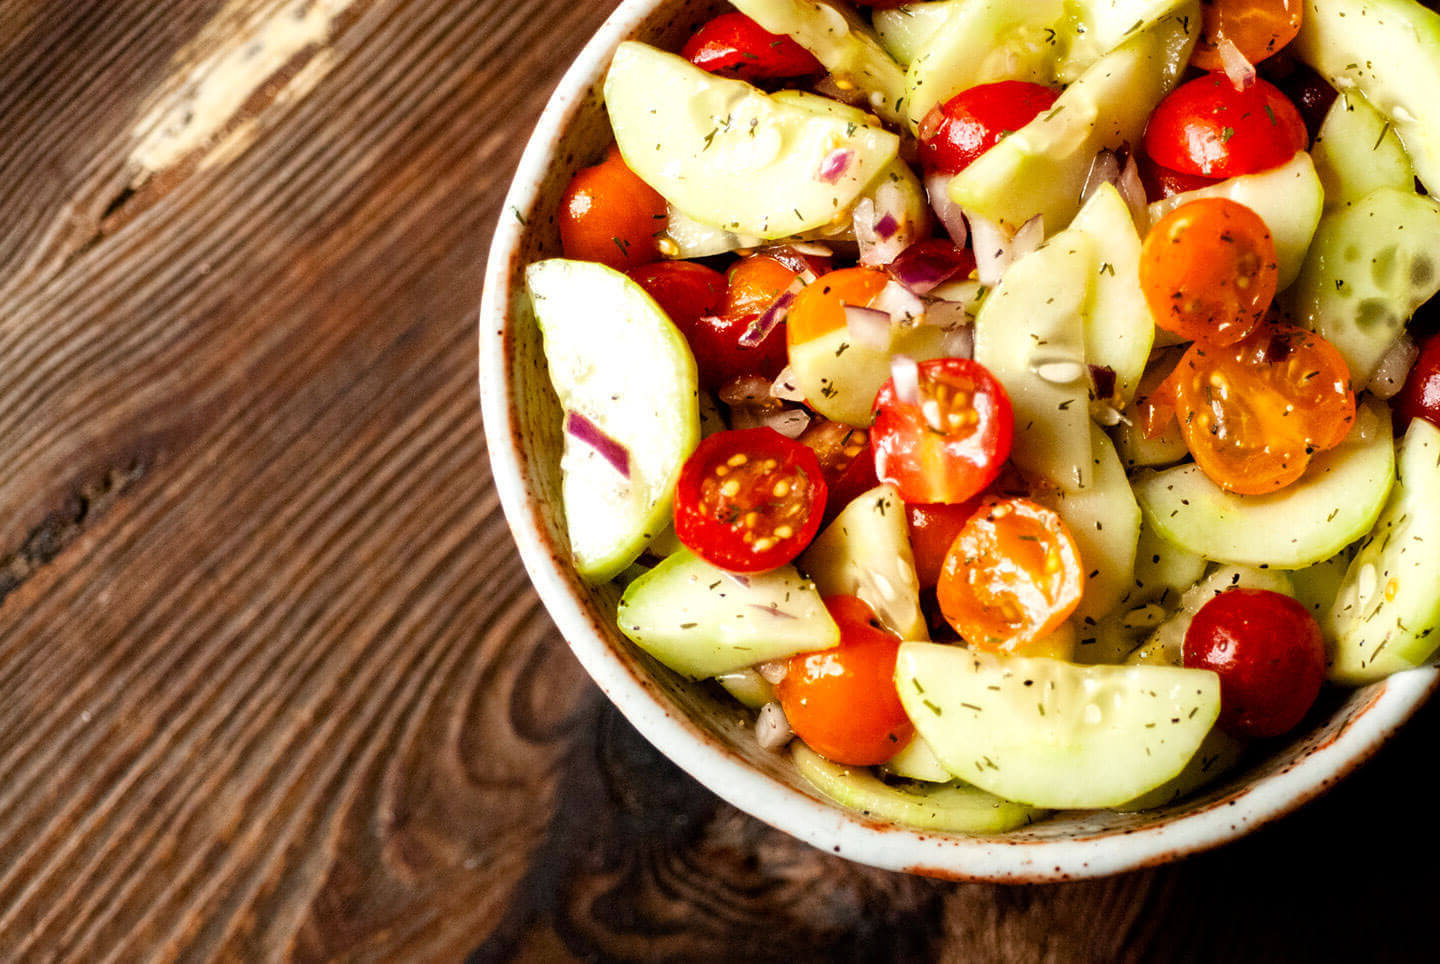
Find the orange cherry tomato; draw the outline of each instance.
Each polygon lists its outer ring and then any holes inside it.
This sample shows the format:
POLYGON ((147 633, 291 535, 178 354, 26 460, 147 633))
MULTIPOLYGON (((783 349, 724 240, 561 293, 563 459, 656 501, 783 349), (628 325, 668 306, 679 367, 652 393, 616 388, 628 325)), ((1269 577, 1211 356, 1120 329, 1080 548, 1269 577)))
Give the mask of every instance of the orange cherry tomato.
POLYGON ((658 259, 657 236, 666 226, 669 211, 663 197, 643 181, 626 164, 613 144, 606 158, 601 164, 579 170, 572 178, 561 199, 558 228, 565 257, 600 262, 621 271, 637 267, 658 259))
POLYGON ((1275 491, 1297 480, 1304 472, 1313 453, 1335 447, 1346 437, 1355 417, 1355 401, 1346 364, 1337 349, 1317 334, 1293 326, 1266 326, 1239 344, 1223 347, 1194 344, 1168 379, 1173 388, 1176 411, 1186 443, 1201 470, 1222 488, 1240 494, 1261 494, 1275 491))
POLYGON ((786 319, 788 345, 794 347, 846 326, 845 306, 868 306, 889 281, 889 276, 882 268, 854 267, 837 270, 824 275, 797 294, 786 319))
POLYGON ((814 750, 837 764, 852 766, 876 765, 892 758, 914 732, 896 691, 893 678, 900 639, 881 627, 867 604, 854 596, 831 596, 824 600, 842 635, 835 648, 794 656, 788 661, 786 674, 775 690, 792 730, 814 750))
POLYGON ((938 603, 945 618, 969 645, 983 649, 1024 655, 1062 625, 1081 600, 1084 579, 1080 556, 1072 536, 1058 514, 1027 499, 986 497, 956 538, 947 555, 937 588, 938 603))
POLYGON ((1237 343, 1260 325, 1275 295, 1278 273, 1275 245, 1265 222, 1248 207, 1226 198, 1213 197, 1194 200, 1173 210, 1152 227, 1143 243, 1139 272, 1142 289, 1155 324, 1186 339, 1221 345, 1237 343))
POLYGON ((1298 34, 1302 21, 1303 0, 1202 0, 1203 27, 1201 37, 1192 56, 1192 64, 1202 69, 1212 71, 1223 70, 1224 63, 1216 46, 1223 40, 1229 39, 1252 65, 1262 61, 1280 50, 1298 34))
POLYGON ((907 504, 908 528, 917 576, 922 589, 933 587, 938 583, 950 548, 956 537, 980 506, 979 497, 960 503, 907 504))

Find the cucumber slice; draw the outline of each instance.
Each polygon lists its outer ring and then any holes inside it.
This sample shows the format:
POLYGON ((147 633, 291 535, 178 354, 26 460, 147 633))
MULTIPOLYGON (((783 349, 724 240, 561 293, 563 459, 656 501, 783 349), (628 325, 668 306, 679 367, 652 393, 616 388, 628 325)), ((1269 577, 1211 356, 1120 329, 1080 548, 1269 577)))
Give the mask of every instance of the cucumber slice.
POLYGON ((667 558, 627 587, 618 605, 617 622, 623 634, 674 671, 695 678, 717 676, 755 664, 836 646, 840 633, 813 584, 788 565, 766 573, 741 576, 718 569, 684 549, 667 558))
POLYGON ((892 822, 920 829, 977 834, 998 834, 1032 822, 1043 814, 1032 808, 1001 799, 974 787, 956 783, 935 785, 893 786, 882 782, 867 770, 836 765, 798 742, 791 750, 798 772, 826 797, 877 821, 892 822))
POLYGON ((897 63, 907 66, 921 54, 948 18, 958 10, 969 4, 971 0, 931 0, 931 2, 911 3, 896 7, 872 11, 873 24, 880 43, 897 63))
POLYGON ((847 328, 841 327, 789 348, 789 360, 796 387, 805 394, 807 403, 827 419, 854 426, 868 426, 873 420, 873 404, 877 392, 890 377, 891 358, 898 353, 920 361, 946 356, 945 331, 941 326, 922 324, 893 324, 890 329, 891 343, 884 349, 854 343, 847 328))
POLYGON ((885 627, 903 639, 929 639, 926 623, 919 601, 919 588, 909 536, 906 509, 896 488, 884 483, 853 499, 797 560, 802 570, 809 574, 822 596, 853 595, 868 604, 885 627))
POLYGON ((1403 441, 1399 457, 1400 480, 1383 515, 1347 570, 1333 606, 1323 624, 1333 642, 1330 678, 1339 682, 1357 684, 1373 681, 1401 669, 1414 668, 1432 655, 1440 641, 1440 521, 1440 430, 1420 418, 1413 420, 1403 441))
POLYGON ((1163 807, 1184 797, 1232 769, 1240 761, 1247 743, 1218 728, 1212 728, 1183 770, 1175 777, 1158 787, 1116 808, 1124 813, 1163 807))
POLYGON ((851 10, 819 0, 732 0, 733 6, 772 33, 787 35, 813 54, 837 81, 850 83, 868 95, 869 106, 883 118, 897 124, 905 124, 905 73, 884 48, 869 27, 851 10))
POLYGON ((1384 404, 1373 400, 1361 406, 1349 437, 1334 449, 1316 455, 1301 480, 1273 494, 1255 496, 1237 495, 1223 491, 1193 464, 1139 474, 1133 487, 1148 524, 1162 537, 1205 558, 1230 563, 1288 569, 1304 568, 1328 558, 1370 530, 1383 507, 1394 479, 1394 456, 1389 413, 1384 404))
POLYGON ((1317 621, 1323 626, 1325 618, 1337 598, 1353 554, 1349 548, 1313 566, 1291 572, 1295 598, 1302 603, 1317 621))
POLYGON ((1219 714, 1219 678, 1209 671, 1155 666, 1079 666, 1055 660, 1005 657, 938 644, 904 643, 899 651, 895 676, 898 694, 917 729, 949 771, 996 795, 1040 807, 1060 809, 1110 807, 1128 802, 1175 777, 1192 757, 1219 714))
POLYGON ((1285 290, 1300 276, 1306 254, 1320 222, 1326 197, 1310 155, 1301 150, 1289 162, 1263 172, 1228 179, 1207 187, 1170 196, 1149 205, 1152 224, 1188 201, 1208 197, 1225 197, 1249 207, 1267 224, 1276 246, 1278 270, 1277 290, 1285 290))
POLYGON ((1243 566, 1222 566, 1185 592, 1181 598, 1179 610, 1161 625, 1128 657, 1127 662, 1154 665, 1179 666, 1183 665, 1183 647, 1185 634, 1199 609, 1217 595, 1232 588, 1261 589, 1294 597, 1293 582, 1284 571, 1243 566))
POLYGON ((1422 182, 1431 193, 1440 190, 1440 102, 1434 95, 1440 88, 1440 15, 1412 0, 1305 0, 1302 28, 1292 46, 1300 58, 1319 72, 1339 91, 1358 89, 1391 123, 1422 182))
POLYGON ((1353 386, 1365 386, 1415 310, 1440 290, 1440 203, 1411 191, 1382 188, 1356 202, 1325 215, 1315 235, 1301 275, 1289 295, 1293 316, 1336 346, 1348 365, 1353 386))
POLYGON ((950 783, 954 778, 943 766, 927 743, 916 734, 897 754, 884 764, 884 769, 888 772, 904 778, 931 783, 950 783))
POLYGON ((898 155, 899 137, 879 127, 856 123, 840 113, 814 110, 777 100, 744 82, 711 75, 681 57, 629 40, 618 47, 603 87, 617 145, 630 168, 674 206, 694 219, 735 233, 775 240, 815 229, 842 217, 862 191, 898 155), (820 175, 827 162, 849 150, 849 162, 830 181, 820 175))
POLYGON ((1143 374, 1154 342, 1155 328, 1139 282, 1138 271, 1142 243, 1127 205, 1114 185, 1103 184, 1085 204, 1070 226, 1095 240, 1098 253, 1092 298, 1085 312, 1085 352, 1088 365, 1109 367, 1115 374, 1117 395, 1124 404, 1131 400, 1143 374))
POLYGON ((637 558, 649 542, 669 525, 674 485, 684 461, 700 440, 696 364, 684 337, 644 289, 624 275, 597 263, 550 259, 528 266, 525 279, 541 334, 552 384, 564 410, 581 414, 627 451, 630 471, 626 478, 592 446, 566 432, 561 460, 562 496, 572 554, 580 576, 599 584, 615 577, 637 558), (635 371, 647 372, 643 380, 632 377, 635 371))
POLYGON ((1415 175, 1413 167, 1391 124, 1355 89, 1337 96, 1324 120, 1310 149, 1315 169, 1323 187, 1326 209, 1334 208, 1363 198, 1379 188, 1388 187, 1413 193, 1415 175))
POLYGON ((749 667, 719 674, 715 678, 717 683, 742 705, 752 710, 757 711, 767 704, 776 700, 775 688, 755 670, 749 667))

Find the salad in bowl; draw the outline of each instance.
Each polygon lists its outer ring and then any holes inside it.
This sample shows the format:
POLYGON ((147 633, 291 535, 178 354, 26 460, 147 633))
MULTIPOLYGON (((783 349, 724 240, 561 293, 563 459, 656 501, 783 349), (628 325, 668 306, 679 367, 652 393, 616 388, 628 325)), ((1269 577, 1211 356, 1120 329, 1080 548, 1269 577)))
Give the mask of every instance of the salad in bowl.
MULTIPOLYGON (((682 6, 673 20, 620 20, 592 46, 596 89, 560 114, 592 153, 570 152, 543 205, 511 206, 520 232, 544 216, 549 239, 517 248, 492 276, 519 279, 482 370, 526 381, 526 419, 482 379, 488 427, 504 419, 541 503, 570 597, 586 596, 587 632, 654 677, 675 709, 707 720, 672 740, 719 739, 734 758, 698 774, 720 792, 764 798, 746 808, 781 827, 879 865, 1011 877, 1029 856, 981 869, 917 862, 915 840, 981 841, 992 859, 1010 844, 1087 839, 1214 816, 1213 802, 1263 788, 1255 822, 1291 807, 1357 759, 1352 753, 1317 780, 1314 757, 1346 741, 1361 755, 1433 689, 1440 607, 1440 347, 1425 310, 1440 281, 1440 117, 1440 16, 1409 0, 951 0, 852 7, 837 0, 739 0, 682 6), (798 825, 796 796, 833 802, 842 832, 798 825), (888 856, 876 828, 911 837, 888 856)), ((652 682, 586 664, 609 691, 652 682)), ((1158 835, 1139 862, 1198 844, 1158 835)), ((1059 861, 1066 874, 1104 872, 1118 863, 1059 861)), ((513 521, 519 493, 496 471, 513 521)))

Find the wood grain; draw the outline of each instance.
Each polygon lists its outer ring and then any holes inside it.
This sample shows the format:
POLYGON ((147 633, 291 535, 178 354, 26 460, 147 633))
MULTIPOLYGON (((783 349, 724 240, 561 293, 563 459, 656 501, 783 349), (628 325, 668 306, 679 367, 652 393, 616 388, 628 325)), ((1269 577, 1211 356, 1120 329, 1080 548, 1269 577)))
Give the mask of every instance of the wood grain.
POLYGON ((606 706, 574 662, 527 584, 490 484, 476 402, 474 321, 484 251, 523 138, 564 66, 613 5, 549 0, 0 0, 0 530, 0 959, 491 960, 622 959, 1301 960, 1329 954, 1419 957, 1429 891, 1413 885, 1437 849, 1409 777, 1438 734, 1433 710, 1340 792, 1252 839, 1169 869, 1048 889, 950 885, 867 870, 812 850, 726 807, 659 757, 606 706), (238 64, 246 95, 234 110, 204 117, 206 82, 238 64))

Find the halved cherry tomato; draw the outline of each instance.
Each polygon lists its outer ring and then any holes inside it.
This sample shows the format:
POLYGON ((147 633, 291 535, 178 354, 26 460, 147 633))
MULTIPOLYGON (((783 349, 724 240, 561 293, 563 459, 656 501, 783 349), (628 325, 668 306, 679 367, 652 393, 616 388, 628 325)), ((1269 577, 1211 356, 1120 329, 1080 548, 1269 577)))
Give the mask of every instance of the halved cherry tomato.
POLYGON ((1240 343, 1226 347, 1193 344, 1170 377, 1182 433, 1196 463, 1209 478, 1228 491, 1243 494, 1260 494, 1275 491, 1299 479, 1314 453, 1337 446, 1348 433, 1355 416, 1355 397, 1348 387, 1349 373, 1340 352, 1319 335, 1293 326, 1265 326, 1240 343))
POLYGON ((1274 86, 1261 78, 1247 90, 1237 91, 1225 75, 1212 73, 1181 85, 1161 101, 1150 119, 1144 135, 1145 152, 1158 164, 1183 173, 1222 178, 1254 173, 1282 164, 1308 145, 1307 128, 1293 104, 1274 86))
POLYGON ((918 401, 901 401, 892 378, 883 385, 875 400, 876 416, 871 428, 878 479, 895 485, 907 503, 961 503, 975 496, 993 481, 1008 458, 1013 438, 1013 409, 1003 385, 984 367, 969 359, 943 358, 917 363, 918 401))
POLYGON ((749 328, 794 281, 798 274, 769 256, 756 255, 737 262, 724 280, 724 291, 719 303, 695 319, 693 324, 681 326, 696 358, 702 387, 712 391, 740 376, 757 374, 772 379, 777 376, 786 363, 785 325, 782 321, 757 345, 748 348, 740 343, 749 328))
POLYGON ((979 497, 959 503, 906 504, 908 528, 917 576, 922 589, 933 587, 938 583, 946 558, 955 539, 980 506, 979 497))
POLYGON ((1155 224, 1144 238, 1139 269, 1140 283, 1155 324, 1184 338, 1221 345, 1236 343, 1260 326, 1276 291, 1278 272, 1275 245, 1265 222, 1248 207, 1226 198, 1208 197, 1182 204, 1155 224))
POLYGON ((823 68, 813 55, 789 36, 771 33, 742 13, 730 12, 719 16, 702 25, 681 50, 681 56, 697 66, 712 73, 748 80, 783 78, 819 73, 823 68))
POLYGON ((786 674, 775 689, 790 728, 814 750, 834 762, 851 766, 875 765, 890 759, 913 735, 913 727, 900 702, 893 680, 900 639, 881 627, 867 604, 853 596, 829 596, 823 601, 842 633, 839 644, 833 648, 795 656, 788 660, 786 674))
POLYGON ((706 561, 734 572, 757 572, 773 569, 792 560, 814 537, 820 525, 827 492, 819 463, 812 449, 769 428, 722 431, 703 440, 683 466, 677 483, 675 502, 675 532, 680 541, 706 561))
POLYGON ((974 647, 1023 655, 1059 628, 1079 604, 1083 590, 1083 570, 1073 537, 1057 514, 1027 499, 986 497, 959 533, 948 552, 937 588, 938 601, 945 618, 968 644, 974 647))
POLYGON ((1302 0, 1202 0, 1203 27, 1201 36, 1192 56, 1192 64, 1207 71, 1222 71, 1224 63, 1217 46, 1227 38, 1250 63, 1258 63, 1271 56, 1296 37, 1302 22, 1302 0))
POLYGON ((630 170, 614 145, 601 164, 579 170, 574 176, 562 196, 559 212, 558 225, 563 250, 567 258, 600 262, 621 271, 655 261, 659 255, 656 237, 664 228, 669 215, 665 199, 630 170))
POLYGON ((980 85, 967 89, 934 108, 923 119, 918 132, 920 161, 926 172, 953 175, 962 170, 997 143, 1006 134, 1022 128, 1042 112, 1050 109, 1059 95, 1055 89, 1033 83, 1012 80, 980 85))
POLYGON ((824 419, 816 415, 798 440, 815 451, 827 484, 828 494, 825 515, 827 523, 855 498, 879 484, 874 472, 874 462, 867 430, 824 419))
POLYGON ((829 272, 808 286, 797 295, 786 318, 787 341, 790 346, 800 345, 847 325, 845 306, 868 306, 891 279, 883 269, 864 267, 852 267, 829 272))
POLYGON ((1314 703, 1326 673, 1326 650, 1320 629, 1304 605, 1283 594, 1264 590, 1231 588, 1202 605, 1187 630, 1183 642, 1183 666, 1214 671, 1220 677, 1221 709, 1217 724, 1232 735, 1250 738, 1277 736, 1297 726, 1314 703))
POLYGON ((1420 352, 1401 390, 1396 396, 1392 404, 1398 428, 1403 430, 1414 417, 1422 418, 1440 428, 1440 334, 1433 334, 1421 344, 1420 352))
POLYGON ((724 275, 701 264, 685 261, 660 261, 632 269, 626 273, 644 288, 688 339, 691 330, 702 316, 714 314, 719 308, 725 296, 727 283, 724 275))

